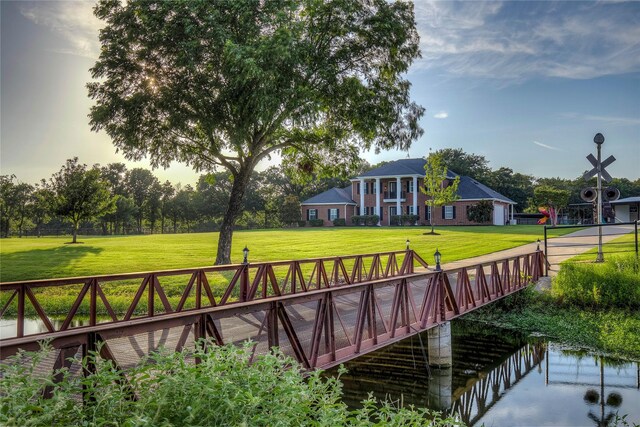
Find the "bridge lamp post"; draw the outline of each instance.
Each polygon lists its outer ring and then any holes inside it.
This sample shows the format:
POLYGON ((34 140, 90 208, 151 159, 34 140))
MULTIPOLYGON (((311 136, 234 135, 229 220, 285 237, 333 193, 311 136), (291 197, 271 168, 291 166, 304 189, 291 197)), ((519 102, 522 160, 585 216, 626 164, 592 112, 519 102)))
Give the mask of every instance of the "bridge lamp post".
POLYGON ((247 301, 248 297, 249 279, 249 266, 248 259, 249 249, 245 244, 243 251, 244 258, 243 259, 243 269, 241 278, 240 289, 240 301, 242 302, 247 301))
POLYGON ((434 254, 434 259, 436 263, 435 270, 437 272, 438 272, 442 271, 440 263, 441 261, 441 253, 440 253, 437 248, 436 251, 434 254))
POLYGON ((410 241, 408 238, 406 241, 406 250, 409 251, 410 249, 410 241))

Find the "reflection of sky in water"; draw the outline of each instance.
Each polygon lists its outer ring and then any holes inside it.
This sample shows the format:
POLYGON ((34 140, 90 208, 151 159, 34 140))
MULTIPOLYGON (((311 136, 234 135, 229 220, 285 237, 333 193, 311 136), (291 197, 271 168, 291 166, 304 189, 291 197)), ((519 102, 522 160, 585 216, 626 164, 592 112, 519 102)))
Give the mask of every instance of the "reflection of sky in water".
POLYGON ((453 366, 447 379, 428 374, 418 341, 409 339, 346 363, 348 373, 342 376, 345 403, 357 408, 370 391, 379 399, 387 398, 420 407, 428 406, 435 410, 449 409, 451 404, 464 421, 475 426, 599 426, 599 420, 612 418, 616 411, 622 416, 627 414, 627 422, 640 422, 640 391, 638 387, 638 363, 604 362, 604 394, 600 388, 600 358, 582 352, 564 351, 557 345, 535 340, 530 344, 516 333, 465 322, 453 322, 453 366), (600 403, 600 395, 604 395, 604 412, 600 403), (451 402, 452 393, 457 400, 451 402), (547 385, 547 371, 550 379, 547 385))
MULTIPOLYGON (((477 425, 494 426, 596 426, 603 417, 600 401, 601 392, 600 383, 600 361, 596 356, 586 356, 580 357, 564 354, 558 349, 551 345, 547 354, 549 379, 545 386, 545 372, 547 360, 543 363, 543 371, 533 370, 514 386, 506 391, 491 409, 478 421, 477 425), (595 404, 588 404, 584 397, 589 390, 595 398, 595 404)), ((612 367, 605 362, 604 371, 604 419, 617 411, 621 415, 628 414, 627 421, 640 422, 640 392, 637 388, 638 363, 628 363, 612 367), (616 407, 615 395, 611 393, 618 393, 622 398, 620 405, 616 407)))
MULTIPOLYGON (((17 319, 10 319, 0 318, 0 339, 16 337, 17 325, 17 319)), ((47 329, 43 322, 35 319, 25 318, 24 323, 24 334, 27 335, 47 332, 47 329)), ((71 323, 71 327, 83 326, 88 324, 88 318, 83 318, 77 315, 71 323)), ((57 331, 63 323, 64 319, 62 318, 50 317, 50 320, 54 326, 57 331)), ((97 320, 100 322, 101 318, 97 320)))

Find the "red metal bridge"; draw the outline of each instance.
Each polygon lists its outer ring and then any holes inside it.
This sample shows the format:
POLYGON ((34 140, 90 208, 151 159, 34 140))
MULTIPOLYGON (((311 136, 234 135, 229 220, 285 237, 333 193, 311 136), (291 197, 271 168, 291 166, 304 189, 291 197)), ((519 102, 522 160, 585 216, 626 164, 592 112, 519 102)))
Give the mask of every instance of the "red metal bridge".
POLYGON ((151 352, 160 348, 180 351, 201 338, 209 338, 218 344, 253 342, 254 354, 266 353, 272 346, 278 346, 308 369, 327 368, 421 332, 520 290, 543 275, 543 253, 539 251, 511 258, 445 271, 435 271, 413 250, 395 252, 290 261, 244 264, 140 273, 4 283, 0 283, 0 316, 4 320, 3 335, 0 344, 0 360, 15 354, 21 349, 37 350, 41 340, 48 340, 55 350, 50 369, 68 367, 89 351, 99 349, 101 357, 112 360, 115 366, 126 369, 151 352), (41 300, 56 296, 57 311, 65 314, 60 317, 47 313, 41 300), (36 323, 41 329, 31 330, 29 326, 36 323))

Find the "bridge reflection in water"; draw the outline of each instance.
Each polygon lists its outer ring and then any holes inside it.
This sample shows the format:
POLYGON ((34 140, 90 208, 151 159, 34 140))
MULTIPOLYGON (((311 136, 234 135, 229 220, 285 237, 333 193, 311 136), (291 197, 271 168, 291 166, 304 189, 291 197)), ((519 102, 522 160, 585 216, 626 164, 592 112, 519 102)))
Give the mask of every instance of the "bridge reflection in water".
MULTIPOLYGON (((361 357, 346 364, 348 373, 342 375, 345 400, 351 407, 358 407, 371 391, 377 399, 390 399, 406 406, 426 407, 456 415, 468 425, 517 425, 517 413, 529 426, 560 419, 563 425, 588 425, 607 426, 617 411, 640 419, 640 410, 632 401, 640 402, 640 368, 638 363, 620 362, 615 370, 605 374, 602 361, 583 354, 579 357, 553 348, 542 340, 528 341, 523 337, 462 321, 453 321, 453 367, 448 369, 429 368, 426 362, 426 336, 409 338, 395 345, 361 357), (626 405, 620 405, 623 396, 627 397, 626 405), (545 400, 536 400, 536 395, 545 396, 545 400), (608 390, 604 394, 605 381, 608 390), (555 400, 555 405, 548 403, 555 400)), ((337 371, 331 370, 326 373, 333 376, 337 371)))

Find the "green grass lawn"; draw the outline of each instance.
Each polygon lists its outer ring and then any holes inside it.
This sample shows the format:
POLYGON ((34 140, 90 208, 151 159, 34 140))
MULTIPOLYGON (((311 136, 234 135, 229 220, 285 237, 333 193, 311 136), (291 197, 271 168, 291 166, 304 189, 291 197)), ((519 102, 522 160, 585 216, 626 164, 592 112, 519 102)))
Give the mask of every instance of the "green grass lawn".
MULTIPOLYGON (((249 262, 298 259, 404 250, 407 238, 411 243, 411 247, 429 263, 433 262, 433 254, 438 247, 444 263, 498 251, 533 242, 543 238, 543 228, 539 226, 486 226, 460 227, 436 227, 437 235, 424 235, 430 227, 385 227, 381 228, 359 227, 318 228, 235 231, 233 240, 232 257, 233 262, 242 262, 242 250, 245 245, 250 249, 249 262)), ((217 247, 218 233, 101 237, 79 236, 80 244, 68 244, 70 237, 16 238, 0 240, 0 282, 147 271, 207 266, 213 264, 217 247)), ((550 236, 567 234, 575 229, 548 230, 550 236)))
MULTIPOLYGON (((623 255, 635 252, 635 234, 632 232, 629 233, 603 244, 603 255, 605 259, 616 256, 623 255)), ((563 262, 593 262, 598 251, 597 244, 591 249, 584 253, 571 258, 563 262)))

